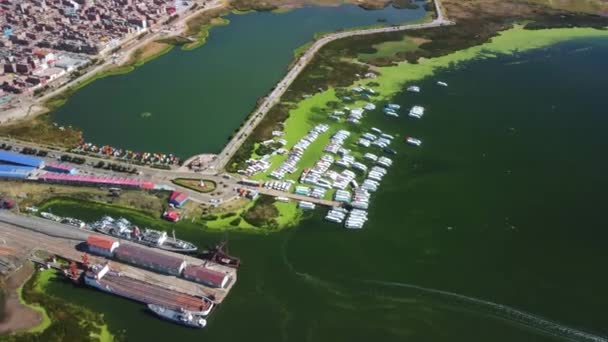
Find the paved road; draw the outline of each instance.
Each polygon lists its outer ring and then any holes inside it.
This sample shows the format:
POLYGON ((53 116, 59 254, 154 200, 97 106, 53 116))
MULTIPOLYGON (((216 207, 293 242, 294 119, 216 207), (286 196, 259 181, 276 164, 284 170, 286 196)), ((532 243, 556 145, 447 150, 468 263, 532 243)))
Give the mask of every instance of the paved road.
MULTIPOLYGON (((229 143, 225 147, 216 160, 205 170, 197 172, 176 170, 164 170, 143 166, 136 166, 143 174, 138 177, 160 184, 173 187, 188 193, 193 200, 202 203, 210 203, 217 204, 229 201, 236 197, 235 188, 242 187, 235 178, 226 179, 219 173, 251 132, 260 122, 270 109, 281 97, 292 83, 320 49, 328 43, 343 38, 354 36, 396 31, 413 30, 455 24, 445 18, 438 0, 435 3, 437 18, 427 23, 358 30, 330 34, 318 40, 303 54, 284 78, 277 85, 229 143), (215 181, 220 188, 212 194, 205 194, 183 188, 172 184, 171 180, 178 178, 203 178, 215 181)), ((85 156, 89 164, 76 166, 85 173, 121 176, 127 175, 92 167, 91 164, 100 161, 109 162, 109 160, 99 157, 85 156)), ((277 196, 282 196, 298 200, 305 200, 324 205, 336 205, 336 202, 319 200, 268 189, 261 189, 261 193, 277 196)), ((208 3, 202 8, 183 18, 182 21, 198 13, 223 6, 221 0, 216 0, 208 3)), ((40 148, 37 144, 0 138, 0 142, 8 142, 14 146, 40 148)), ((125 52, 129 53, 149 41, 158 38, 159 32, 149 35, 139 43, 132 46, 125 52)), ((113 159, 110 162, 128 167, 135 166, 126 162, 113 159)), ((61 151, 54 149, 56 155, 65 154, 76 156, 76 154, 61 151)), ((47 97, 52 96, 53 92, 44 96, 47 97)), ((91 70, 89 75, 96 71, 91 70)), ((50 150, 53 148, 45 147, 50 150)))
POLYGON ((322 47, 331 42, 336 40, 359 35, 368 35, 386 32, 414 30, 448 25, 452 25, 455 23, 444 18, 439 0, 435 0, 435 5, 437 18, 432 21, 427 23, 358 30, 329 34, 318 40, 302 55, 283 79, 278 83, 274 89, 265 99, 259 107, 255 110, 247 121, 224 148, 213 165, 214 170, 222 170, 240 147, 247 137, 260 122, 272 107, 275 104, 279 101, 281 97, 314 56, 322 47))

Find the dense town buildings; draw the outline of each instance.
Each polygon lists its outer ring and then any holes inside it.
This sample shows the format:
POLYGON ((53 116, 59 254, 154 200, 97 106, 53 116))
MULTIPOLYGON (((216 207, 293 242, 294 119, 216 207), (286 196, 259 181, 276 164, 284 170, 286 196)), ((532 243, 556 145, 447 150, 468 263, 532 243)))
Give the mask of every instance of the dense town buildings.
POLYGON ((162 24, 171 16, 188 8, 193 2, 173 0, 0 0, 0 104, 7 95, 14 94, 30 93, 50 82, 89 64, 98 56, 110 53, 124 41, 143 33, 156 24, 162 24))

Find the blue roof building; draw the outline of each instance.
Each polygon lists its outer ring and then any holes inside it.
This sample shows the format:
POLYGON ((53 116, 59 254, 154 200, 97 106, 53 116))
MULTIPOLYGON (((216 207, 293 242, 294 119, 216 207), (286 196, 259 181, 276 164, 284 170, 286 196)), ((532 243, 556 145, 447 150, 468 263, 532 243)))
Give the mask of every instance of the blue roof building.
POLYGON ((0 151, 0 164, 8 164, 21 166, 25 166, 37 168, 44 166, 44 160, 40 158, 14 153, 4 151, 0 151))
POLYGON ((23 179, 27 178, 34 170, 36 168, 23 166, 7 165, 0 164, 0 178, 23 179))

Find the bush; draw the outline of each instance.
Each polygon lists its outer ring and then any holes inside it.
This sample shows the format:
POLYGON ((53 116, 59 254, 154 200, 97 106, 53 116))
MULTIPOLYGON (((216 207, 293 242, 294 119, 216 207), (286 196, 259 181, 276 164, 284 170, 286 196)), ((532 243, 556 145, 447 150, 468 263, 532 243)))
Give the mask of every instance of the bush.
POLYGON ((236 217, 236 218, 230 221, 229 224, 232 226, 237 226, 239 225, 241 221, 241 217, 236 217))
POLYGON ((214 215, 207 215, 200 218, 203 220, 210 221, 217 220, 218 218, 218 216, 214 215))
POLYGON ((236 215, 236 213, 234 212, 230 212, 228 213, 223 214, 219 217, 224 218, 226 218, 231 217, 236 215))

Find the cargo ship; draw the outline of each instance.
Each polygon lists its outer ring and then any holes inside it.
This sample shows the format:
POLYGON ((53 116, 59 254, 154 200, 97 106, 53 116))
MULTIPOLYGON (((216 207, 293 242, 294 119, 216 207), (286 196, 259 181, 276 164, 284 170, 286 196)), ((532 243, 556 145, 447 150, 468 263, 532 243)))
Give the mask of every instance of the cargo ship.
POLYGON ((170 238, 166 232, 147 228, 141 229, 124 218, 116 219, 109 216, 105 216, 100 220, 95 222, 91 225, 92 229, 100 233, 118 238, 127 240, 147 246, 180 253, 191 253, 197 251, 197 247, 193 244, 189 242, 175 238, 175 234, 170 238))
POLYGON ((152 304, 160 306, 170 310, 185 310, 189 312, 194 316, 207 316, 213 308, 214 304, 210 299, 203 297, 199 297, 178 292, 148 283, 125 275, 110 269, 108 265, 92 265, 84 274, 83 280, 86 285, 105 292, 143 303, 147 305, 152 304))
POLYGON ((196 328, 204 328, 207 323, 205 319, 200 315, 190 312, 181 308, 177 310, 172 309, 162 306, 154 304, 148 304, 147 306, 150 311, 161 318, 169 321, 189 327, 196 328))

